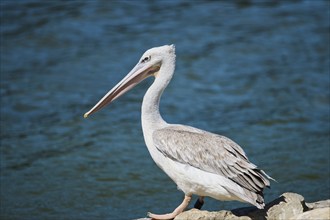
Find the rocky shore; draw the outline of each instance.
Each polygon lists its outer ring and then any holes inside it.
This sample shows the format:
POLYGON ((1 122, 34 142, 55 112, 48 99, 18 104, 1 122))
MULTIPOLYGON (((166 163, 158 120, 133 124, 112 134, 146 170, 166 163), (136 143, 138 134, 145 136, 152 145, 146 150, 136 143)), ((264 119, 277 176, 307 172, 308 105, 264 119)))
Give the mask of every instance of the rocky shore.
POLYGON ((327 200, 310 203, 305 202, 304 197, 300 195, 295 193, 290 193, 288 192, 283 194, 278 198, 271 202, 265 205, 265 209, 261 210, 254 207, 242 208, 236 209, 229 211, 225 210, 217 211, 209 211, 193 209, 186 211, 177 216, 175 220, 244 220, 274 220, 272 219, 281 220, 311 220, 309 219, 321 220, 330 219, 330 199, 327 200))

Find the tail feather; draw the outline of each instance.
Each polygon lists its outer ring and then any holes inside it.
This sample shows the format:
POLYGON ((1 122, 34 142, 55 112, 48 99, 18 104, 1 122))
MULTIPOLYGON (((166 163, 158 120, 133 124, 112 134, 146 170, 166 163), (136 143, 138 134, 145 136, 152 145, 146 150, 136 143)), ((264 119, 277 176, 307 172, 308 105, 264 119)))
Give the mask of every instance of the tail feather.
POLYGON ((270 185, 269 179, 275 181, 273 178, 266 174, 263 170, 257 169, 253 169, 253 176, 256 178, 253 178, 255 186, 258 186, 255 188, 253 188, 245 186, 240 184, 234 180, 233 180, 243 191, 243 193, 239 192, 236 190, 226 188, 226 189, 241 200, 251 204, 255 206, 260 209, 263 209, 265 205, 264 200, 263 190, 265 187, 269 187, 270 185))

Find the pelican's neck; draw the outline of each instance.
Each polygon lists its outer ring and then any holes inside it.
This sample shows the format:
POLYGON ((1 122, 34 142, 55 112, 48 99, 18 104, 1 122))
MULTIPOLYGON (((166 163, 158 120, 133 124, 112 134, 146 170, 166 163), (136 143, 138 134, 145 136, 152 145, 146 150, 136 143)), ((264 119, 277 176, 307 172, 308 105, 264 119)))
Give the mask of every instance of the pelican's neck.
POLYGON ((161 96, 164 90, 167 86, 171 79, 173 75, 175 66, 175 60, 170 60, 169 62, 163 63, 153 83, 149 88, 146 93, 143 99, 141 115, 143 131, 146 132, 146 129, 153 130, 160 128, 167 124, 163 119, 160 114, 159 109, 159 105, 161 96))

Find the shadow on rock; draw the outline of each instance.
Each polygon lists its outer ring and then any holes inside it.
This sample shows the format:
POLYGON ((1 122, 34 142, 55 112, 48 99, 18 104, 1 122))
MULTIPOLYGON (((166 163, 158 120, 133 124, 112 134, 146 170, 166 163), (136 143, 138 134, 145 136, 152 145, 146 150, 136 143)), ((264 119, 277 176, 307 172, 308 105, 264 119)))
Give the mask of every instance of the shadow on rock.
POLYGON ((255 207, 247 207, 235 209, 231 211, 226 210, 209 212, 209 211, 193 209, 182 213, 175 218, 175 220, 205 220, 203 219, 212 220, 222 219, 225 220, 259 220, 282 219, 323 219, 330 219, 330 200, 319 201, 314 203, 305 203, 304 197, 298 194, 289 192, 283 194, 278 198, 269 203, 267 203, 264 209, 258 209, 255 207))

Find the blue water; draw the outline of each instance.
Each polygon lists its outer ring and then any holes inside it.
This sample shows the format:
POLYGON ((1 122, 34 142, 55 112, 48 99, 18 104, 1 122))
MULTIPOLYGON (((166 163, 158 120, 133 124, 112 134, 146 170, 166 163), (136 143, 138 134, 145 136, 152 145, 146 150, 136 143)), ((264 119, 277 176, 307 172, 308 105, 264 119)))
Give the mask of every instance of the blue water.
MULTIPOLYGON (((329 1, 200 1, 35 1, 31 0, 19 1, 1 0, 1 81, 1 174, 0 219, 129 219, 145 217, 148 211, 164 213, 170 211, 180 203, 183 196, 172 181, 154 164, 145 146, 141 130, 140 109, 142 98, 152 79, 147 80, 111 105, 87 119, 83 119, 83 114, 89 109, 134 66, 144 51, 152 47, 172 43, 176 44, 177 64, 175 76, 163 96, 161 103, 161 113, 168 122, 186 124, 227 136, 239 143, 252 161, 278 181, 272 183, 272 188, 265 191, 265 200, 269 201, 288 191, 302 194, 308 202, 330 198, 329 144, 330 127, 329 50, 329 1)), ((204 210, 232 209, 248 205, 237 202, 223 202, 207 198, 204 210)))

